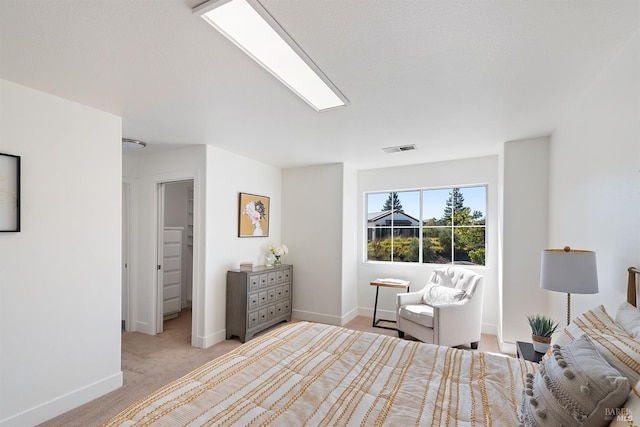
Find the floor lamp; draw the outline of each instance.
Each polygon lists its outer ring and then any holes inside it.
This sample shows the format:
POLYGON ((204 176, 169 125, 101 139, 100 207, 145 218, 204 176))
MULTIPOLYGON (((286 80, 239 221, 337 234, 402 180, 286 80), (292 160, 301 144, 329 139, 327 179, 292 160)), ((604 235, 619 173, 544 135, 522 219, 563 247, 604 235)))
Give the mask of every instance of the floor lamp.
POLYGON ((571 293, 580 294, 591 294, 598 293, 598 289, 597 270, 595 252, 586 250, 574 250, 567 246, 563 249, 546 249, 542 251, 540 287, 547 290, 567 293, 567 325, 569 325, 571 317, 570 315, 571 293))

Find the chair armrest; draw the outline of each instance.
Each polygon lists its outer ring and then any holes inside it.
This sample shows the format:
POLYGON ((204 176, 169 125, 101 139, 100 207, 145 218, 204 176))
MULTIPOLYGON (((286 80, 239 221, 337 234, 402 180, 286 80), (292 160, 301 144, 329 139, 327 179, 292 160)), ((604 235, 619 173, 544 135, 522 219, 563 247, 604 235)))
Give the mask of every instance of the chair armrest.
POLYGON ((397 308, 405 305, 420 304, 422 301, 423 291, 414 291, 416 292, 402 293, 397 293, 397 308))
POLYGON ((458 345, 462 343, 478 341, 480 340, 482 324, 482 306, 483 302, 482 289, 482 285, 473 297, 457 302, 434 307, 434 328, 437 335, 439 344, 444 345, 458 345))
POLYGON ((479 298, 479 301, 468 300, 450 304, 434 307, 434 318, 438 318, 438 324, 440 333, 445 337, 454 334, 460 329, 471 329, 480 328, 481 322, 482 302, 479 298))

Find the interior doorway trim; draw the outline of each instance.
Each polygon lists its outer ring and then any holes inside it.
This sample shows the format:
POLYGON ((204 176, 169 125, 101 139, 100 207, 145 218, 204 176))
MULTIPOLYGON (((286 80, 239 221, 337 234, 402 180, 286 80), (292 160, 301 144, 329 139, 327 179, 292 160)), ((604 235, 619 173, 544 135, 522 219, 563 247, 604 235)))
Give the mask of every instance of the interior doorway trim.
POLYGON ((138 232, 138 199, 139 195, 138 190, 138 180, 127 178, 123 178, 122 184, 123 188, 123 205, 122 234, 126 236, 126 241, 122 244, 127 246, 123 248, 122 261, 127 264, 125 271, 127 282, 123 289, 124 294, 122 297, 125 303, 122 308, 123 312, 120 319, 125 320, 125 331, 134 331, 138 330, 137 312, 137 303, 136 292, 138 285, 138 232))
POLYGON ((130 202, 131 184, 124 182, 122 184, 122 239, 121 266, 122 272, 121 297, 122 299, 121 304, 122 310, 121 314, 122 328, 123 331, 130 330, 130 281, 131 277, 130 272, 130 231, 131 211, 130 202))
POLYGON ((192 180, 194 188, 193 205, 193 261, 191 342, 192 346, 203 348, 204 344, 202 337, 204 321, 203 301, 201 301, 203 282, 203 243, 201 238, 203 231, 202 222, 204 205, 202 191, 202 182, 200 170, 193 172, 180 172, 155 176, 152 182, 155 188, 154 241, 154 260, 152 277, 154 278, 153 294, 150 303, 152 303, 152 330, 154 335, 158 333, 158 323, 163 317, 161 304, 159 302, 160 295, 159 288, 161 284, 157 268, 159 263, 157 250, 162 218, 159 206, 161 196, 160 189, 162 184, 192 180))

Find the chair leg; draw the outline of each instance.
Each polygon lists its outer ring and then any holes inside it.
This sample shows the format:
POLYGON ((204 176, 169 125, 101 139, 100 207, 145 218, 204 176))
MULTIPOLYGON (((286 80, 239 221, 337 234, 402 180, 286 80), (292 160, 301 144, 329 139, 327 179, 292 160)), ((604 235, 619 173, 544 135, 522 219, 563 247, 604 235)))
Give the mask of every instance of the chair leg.
POLYGON ((398 329, 398 334, 399 338, 404 338, 404 332, 399 330, 398 329))
POLYGON ((472 342, 471 345, 471 349, 475 349, 474 350, 478 349, 479 342, 477 340, 476 342, 472 342))

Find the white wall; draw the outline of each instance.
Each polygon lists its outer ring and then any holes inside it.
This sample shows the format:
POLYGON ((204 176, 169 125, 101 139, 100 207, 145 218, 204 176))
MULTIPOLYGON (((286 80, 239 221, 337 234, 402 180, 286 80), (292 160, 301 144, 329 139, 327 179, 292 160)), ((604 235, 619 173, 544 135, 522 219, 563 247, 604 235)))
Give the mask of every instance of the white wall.
POLYGON ((207 347, 225 339, 226 273, 229 269, 237 269, 241 261, 252 261, 256 265, 264 264, 269 245, 280 245, 281 187, 280 169, 207 145, 136 156, 135 160, 129 159, 125 162, 124 182, 129 182, 136 195, 131 207, 139 224, 131 245, 137 247, 135 260, 130 263, 139 267, 136 274, 132 269, 132 298, 134 306, 132 316, 136 321, 135 330, 149 334, 155 333, 156 265, 156 234, 157 186, 159 182, 187 179, 194 179, 194 247, 192 345, 199 347, 207 347), (246 192, 270 197, 269 238, 238 238, 238 205, 240 192, 246 192))
MULTIPOLYGON (((373 192, 438 187, 449 187, 488 184, 487 223, 487 250, 485 267, 469 267, 484 276, 485 286, 483 320, 483 332, 496 334, 499 320, 498 277, 498 155, 475 158, 391 168, 365 170, 359 171, 358 178, 358 300, 360 315, 372 316, 375 297, 375 287, 370 286, 370 282, 379 277, 394 277, 411 280, 413 290, 423 289, 435 265, 402 263, 393 264, 376 262, 364 262, 365 256, 364 250, 366 246, 364 192, 373 192)), ((378 309, 379 317, 395 320, 395 290, 381 288, 378 309)))
MULTIPOLYGON (((626 267, 640 265, 640 228, 638 224, 640 204, 640 36, 637 32, 585 95, 552 134, 550 150, 550 175, 549 246, 559 248, 568 245, 576 249, 590 249, 596 252, 600 293, 595 295, 572 295, 572 315, 603 303, 609 312, 614 313, 620 303, 626 299, 626 267)), ((551 311, 557 319, 566 318, 566 295, 549 292, 551 311)))
MULTIPOLYGON (((282 204, 283 240, 288 246, 291 252, 286 258, 294 265, 293 305, 293 316, 298 319, 341 325, 347 320, 343 316, 343 293, 350 284, 343 284, 343 231, 344 199, 343 182, 344 166, 340 164, 327 165, 283 170, 282 189, 283 199, 282 204)), ((345 304, 346 312, 350 311, 345 304)))
POLYGON ((359 263, 358 254, 358 230, 361 225, 357 214, 358 204, 358 198, 357 194, 358 186, 358 175, 356 170, 347 165, 343 165, 343 201, 342 250, 342 304, 341 313, 343 325, 358 315, 358 267, 359 263))
MULTIPOLYGON (((190 179, 194 179, 194 243, 202 242, 204 234, 204 215, 202 209, 206 195, 205 178, 205 146, 196 146, 171 151, 137 155, 134 161, 126 155, 122 180, 130 185, 132 191, 130 207, 132 220, 130 226, 130 261, 130 325, 133 330, 149 334, 156 334, 157 298, 156 278, 157 270, 157 192, 159 183, 190 179)), ((200 347, 204 346, 205 337, 204 326, 201 312, 205 308, 201 306, 193 308, 192 335, 192 344, 200 347)), ((193 257, 195 268, 193 272, 194 287, 204 288, 204 246, 195 244, 193 257)))
POLYGON ((530 341, 531 331, 526 319, 525 314, 547 313, 547 292, 539 287, 541 249, 547 248, 548 216, 548 185, 549 137, 508 142, 504 144, 502 180, 503 196, 501 204, 502 210, 501 232, 502 254, 502 312, 504 321, 500 337, 502 342, 515 344, 516 340, 530 341))
MULTIPOLYGON (((211 146, 206 146, 207 187, 206 210, 206 259, 205 286, 199 298, 204 303, 203 346, 208 346, 225 339, 226 277, 228 269, 238 269, 241 261, 251 261, 256 265, 264 265, 269 246, 288 242, 281 242, 281 218, 282 212, 281 169, 211 146), (239 192, 255 194, 270 197, 269 230, 269 237, 258 237, 238 238, 239 192)), ((283 257, 283 263, 291 263, 292 259, 289 254, 283 257)), ((294 293, 297 285, 296 268, 294 264, 294 293)), ((292 246, 291 251, 303 250, 292 246)))
POLYGON ((22 231, 18 233, 1 233, 0 241, 0 426, 35 425, 123 385, 120 358, 120 328, 121 126, 120 118, 0 79, 0 152, 20 155, 22 162, 21 186, 22 231))

